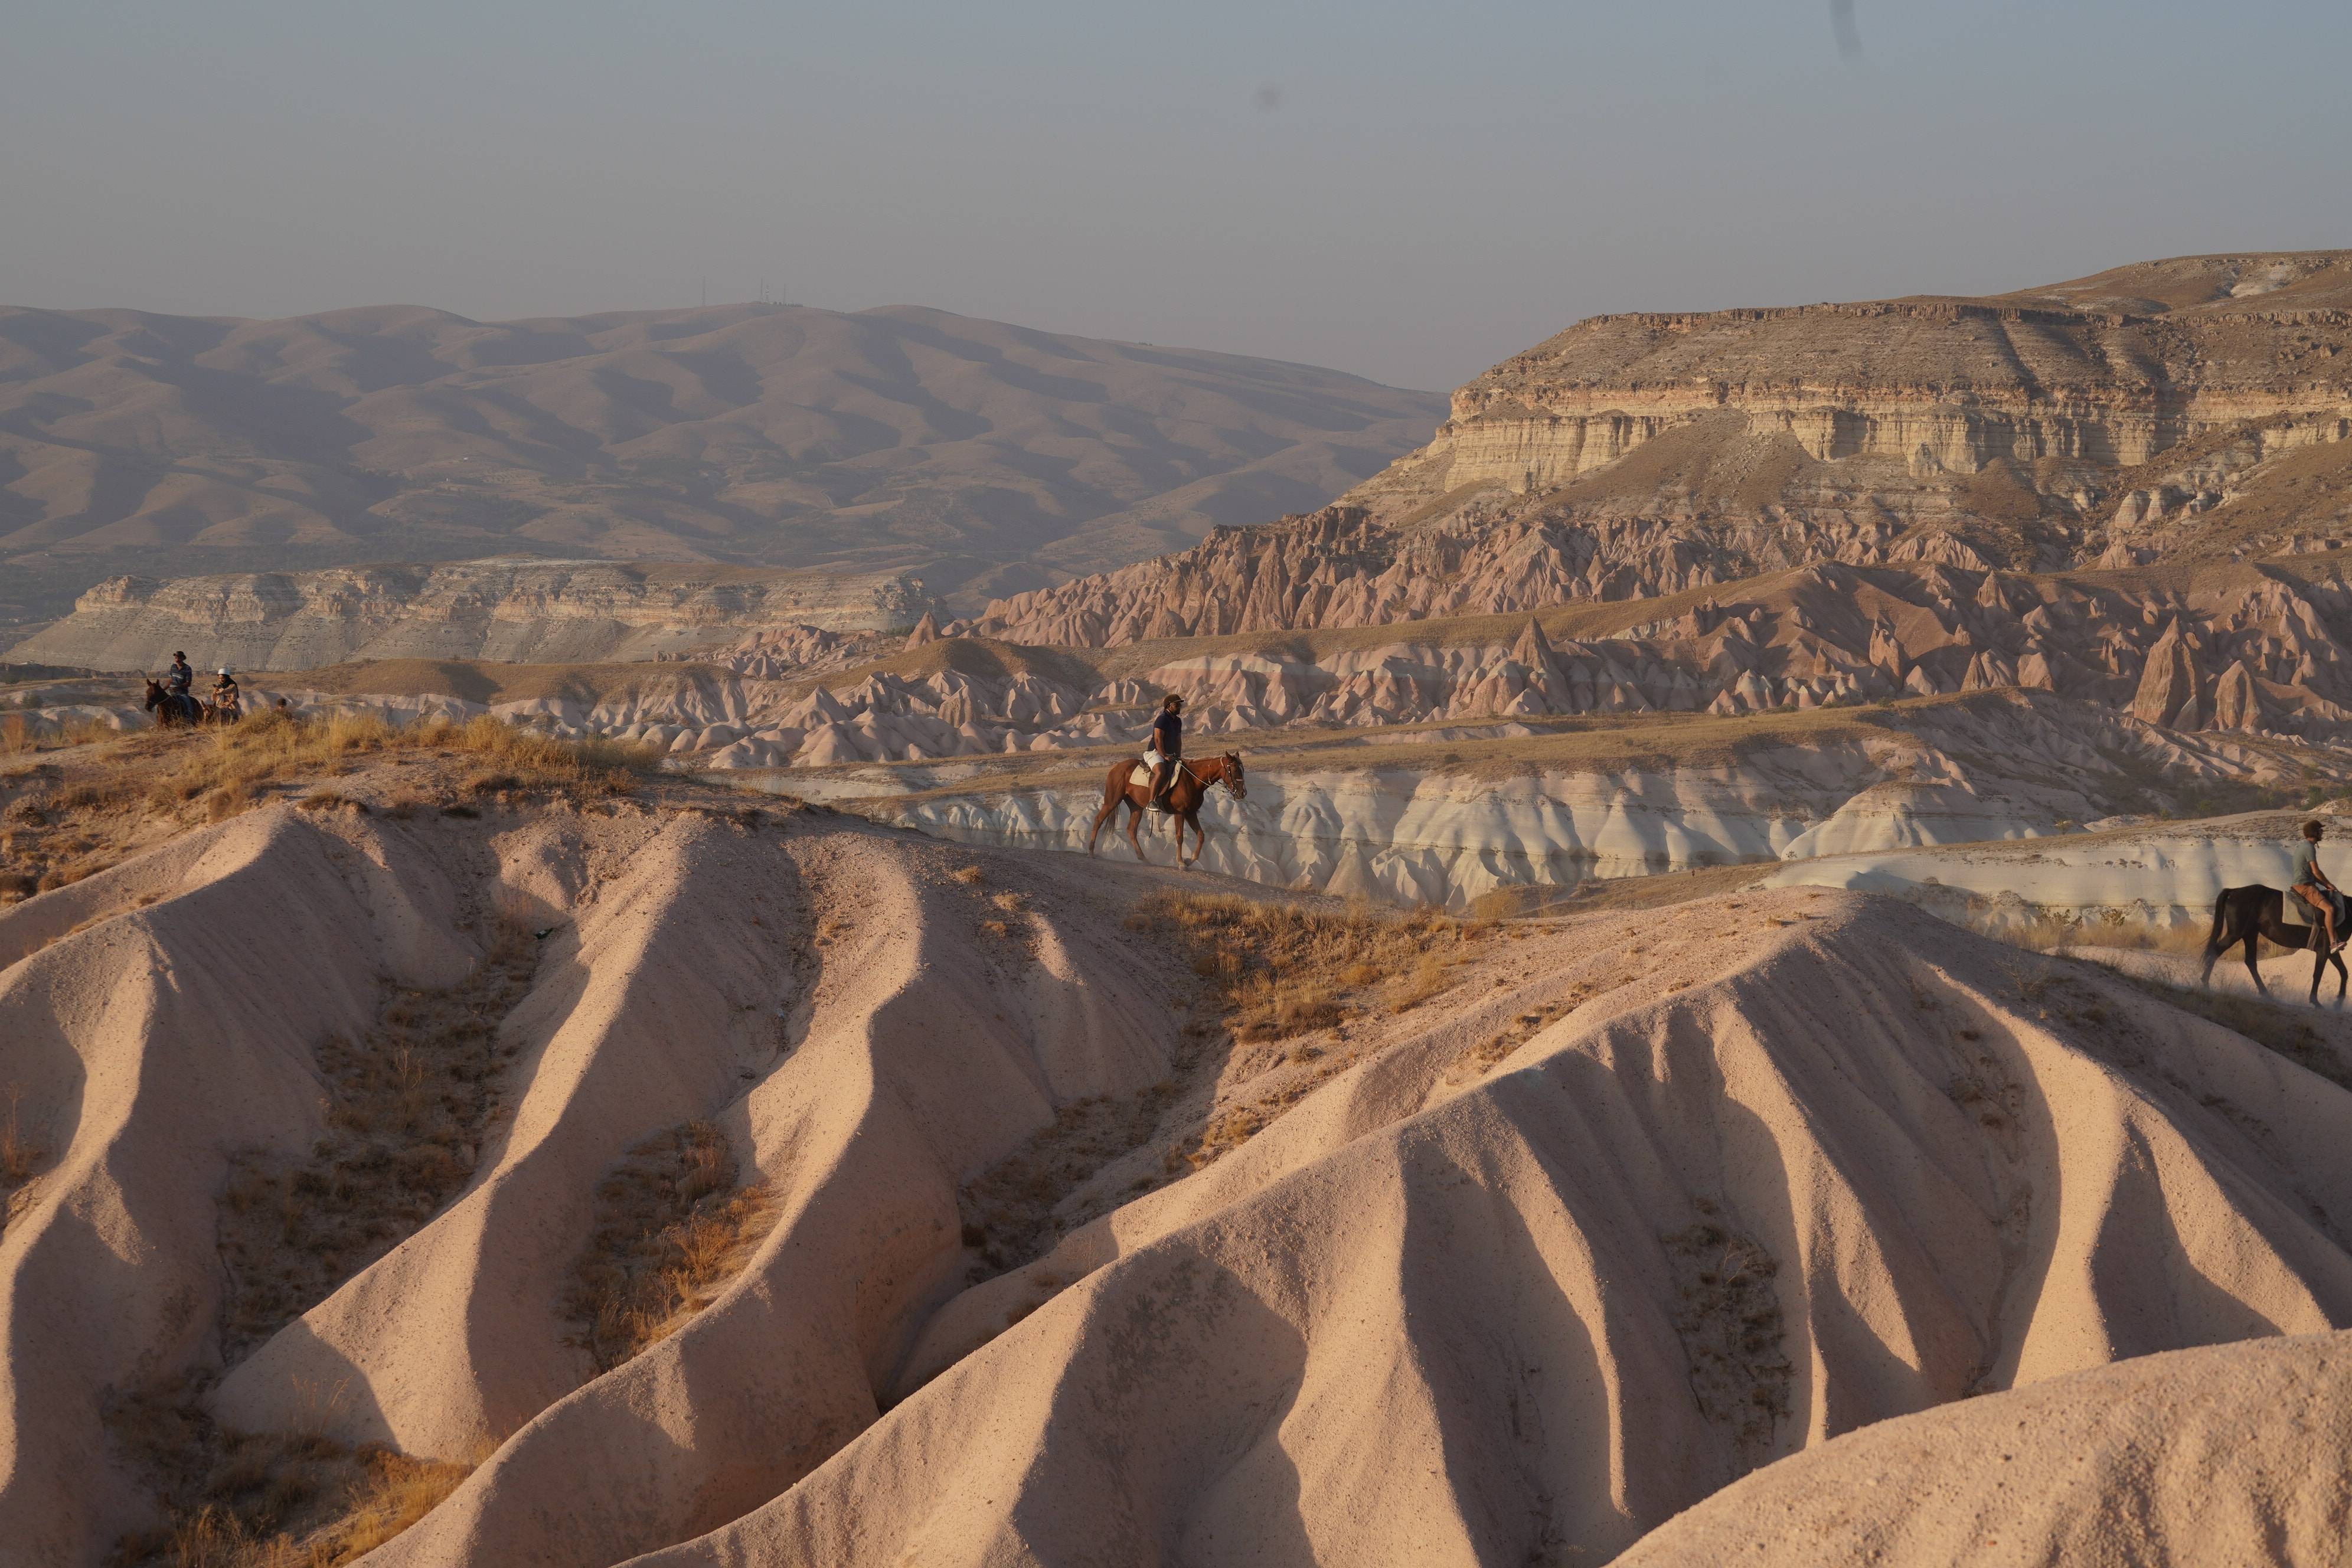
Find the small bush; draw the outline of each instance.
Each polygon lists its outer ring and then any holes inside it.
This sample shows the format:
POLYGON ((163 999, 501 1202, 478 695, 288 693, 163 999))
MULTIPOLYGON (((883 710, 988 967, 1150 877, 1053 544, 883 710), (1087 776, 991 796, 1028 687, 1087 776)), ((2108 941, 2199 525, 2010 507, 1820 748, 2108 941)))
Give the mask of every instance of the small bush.
POLYGON ((364 814, 367 809, 362 802, 333 790, 319 790, 302 797, 297 804, 299 809, 308 812, 322 812, 347 808, 364 814))
POLYGON ((740 1185, 735 1157, 722 1131, 708 1121, 693 1121, 635 1145, 598 1187, 598 1222, 589 1246, 574 1265, 564 1307, 577 1328, 568 1342, 587 1350, 601 1372, 619 1365, 684 1326, 746 1266, 778 1217, 767 1193, 756 1184, 740 1185))
POLYGON ((1485 929, 1428 911, 1396 915, 1359 907, 1338 912, 1280 900, 1259 901, 1237 896, 1152 892, 1139 900, 1128 924, 1135 930, 1164 932, 1182 945, 1196 973, 1223 984, 1229 1018, 1238 1038, 1278 1038, 1336 1023, 1364 1007, 1402 1012, 1449 985, 1449 970, 1485 929))
POLYGON ((409 1458, 373 1444, 354 1447, 315 1433, 253 1434, 219 1426, 206 1415, 197 1388, 177 1384, 148 1394, 110 1401, 105 1420, 117 1443, 155 1483, 166 1521, 160 1529, 131 1534, 118 1542, 113 1562, 132 1568, 343 1568, 420 1521, 463 1481, 480 1462, 462 1464, 409 1458))
POLYGON ((15 1194, 34 1177, 46 1156, 46 1150, 25 1134, 21 1121, 22 1088, 12 1084, 7 1089, 5 1113, 0 1113, 0 1215, 8 1215, 15 1194))

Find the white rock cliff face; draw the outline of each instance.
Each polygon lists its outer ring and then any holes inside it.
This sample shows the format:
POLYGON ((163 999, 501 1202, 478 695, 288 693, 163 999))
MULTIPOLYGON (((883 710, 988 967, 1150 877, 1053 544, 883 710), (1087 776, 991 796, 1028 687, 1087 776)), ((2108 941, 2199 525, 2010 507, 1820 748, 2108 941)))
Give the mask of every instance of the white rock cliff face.
MULTIPOLYGON (((1662 875, 1736 864, 1898 853, 1953 845, 2074 835, 2080 824, 2108 817, 2147 770, 2160 768, 2180 784, 2243 782, 2274 766, 2235 747, 2183 744, 2054 704, 2006 703, 1923 711, 1910 730, 1856 733, 1810 744, 1759 745, 1725 763, 1649 761, 1621 765, 1548 765, 1534 749, 1524 764, 1323 767, 1295 764, 1249 773, 1244 801, 1215 790, 1202 814, 1203 868, 1269 885, 1459 910, 1496 889, 1573 886, 1585 879, 1662 875)), ((873 814, 962 841, 1084 852, 1100 801, 1100 786, 1003 791, 951 765, 934 773, 852 769, 818 776, 766 774, 760 785, 824 798, 855 800, 873 814), (895 805, 890 792, 918 792, 895 805)), ((1176 858, 1167 817, 1151 816, 1139 834, 1148 858, 1165 865, 1176 858)), ((1123 813, 1105 825, 1095 852, 1128 858, 1123 813)), ((2352 760, 2326 755, 2328 776, 2352 779, 2352 760)))

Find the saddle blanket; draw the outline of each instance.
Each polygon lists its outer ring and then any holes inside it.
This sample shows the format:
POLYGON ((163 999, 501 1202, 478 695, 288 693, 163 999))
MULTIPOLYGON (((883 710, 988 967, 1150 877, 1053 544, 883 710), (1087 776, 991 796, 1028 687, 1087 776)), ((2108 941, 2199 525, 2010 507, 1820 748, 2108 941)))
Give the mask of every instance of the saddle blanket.
MULTIPOLYGON (((1147 749, 1143 761, 1131 771, 1128 787, 1141 789, 1149 794, 1159 764, 1161 759, 1156 752, 1147 749)), ((1155 804, 1150 808, 1156 811, 1166 811, 1171 808, 1162 805, 1155 804)))

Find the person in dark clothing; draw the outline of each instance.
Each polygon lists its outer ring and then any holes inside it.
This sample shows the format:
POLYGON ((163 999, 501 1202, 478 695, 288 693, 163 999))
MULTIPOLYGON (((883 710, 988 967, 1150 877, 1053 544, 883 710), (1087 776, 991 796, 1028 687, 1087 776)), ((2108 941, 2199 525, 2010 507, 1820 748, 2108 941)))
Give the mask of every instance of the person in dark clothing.
POLYGON ((182 697, 191 695, 194 672, 184 651, 175 651, 166 675, 166 690, 169 695, 182 697))
POLYGON ((1184 701, 1181 696, 1171 693, 1163 700, 1162 710, 1153 722, 1151 747, 1157 762, 1150 801, 1154 807, 1165 807, 1167 795, 1175 778, 1181 753, 1181 712, 1184 701))
POLYGON ((2294 855, 2292 889, 2295 896, 2317 916, 2313 922, 2325 952, 2333 953, 2345 945, 2345 935, 2338 931, 2339 891, 2318 864, 2317 852, 2324 835, 2324 826, 2316 820, 2305 823, 2302 829, 2303 844, 2294 855))

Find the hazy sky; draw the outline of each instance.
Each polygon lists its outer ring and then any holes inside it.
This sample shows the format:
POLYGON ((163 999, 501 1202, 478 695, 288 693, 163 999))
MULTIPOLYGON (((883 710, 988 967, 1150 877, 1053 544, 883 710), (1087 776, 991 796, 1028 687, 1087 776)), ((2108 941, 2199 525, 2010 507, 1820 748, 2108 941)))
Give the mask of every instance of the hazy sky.
POLYGON ((708 3, 355 4, 13 0, 0 47, 0 303, 271 316, 401 300, 488 318, 674 305, 754 298, 760 288, 837 310, 905 301, 1055 329, 1335 364, 1397 384, 1442 389, 1587 313, 2021 287, 2161 254, 2352 245, 2352 6, 2339 1, 1854 4, 1859 54, 1842 50, 1830 0, 1621 4, 915 3, 809 7, 708 3))

